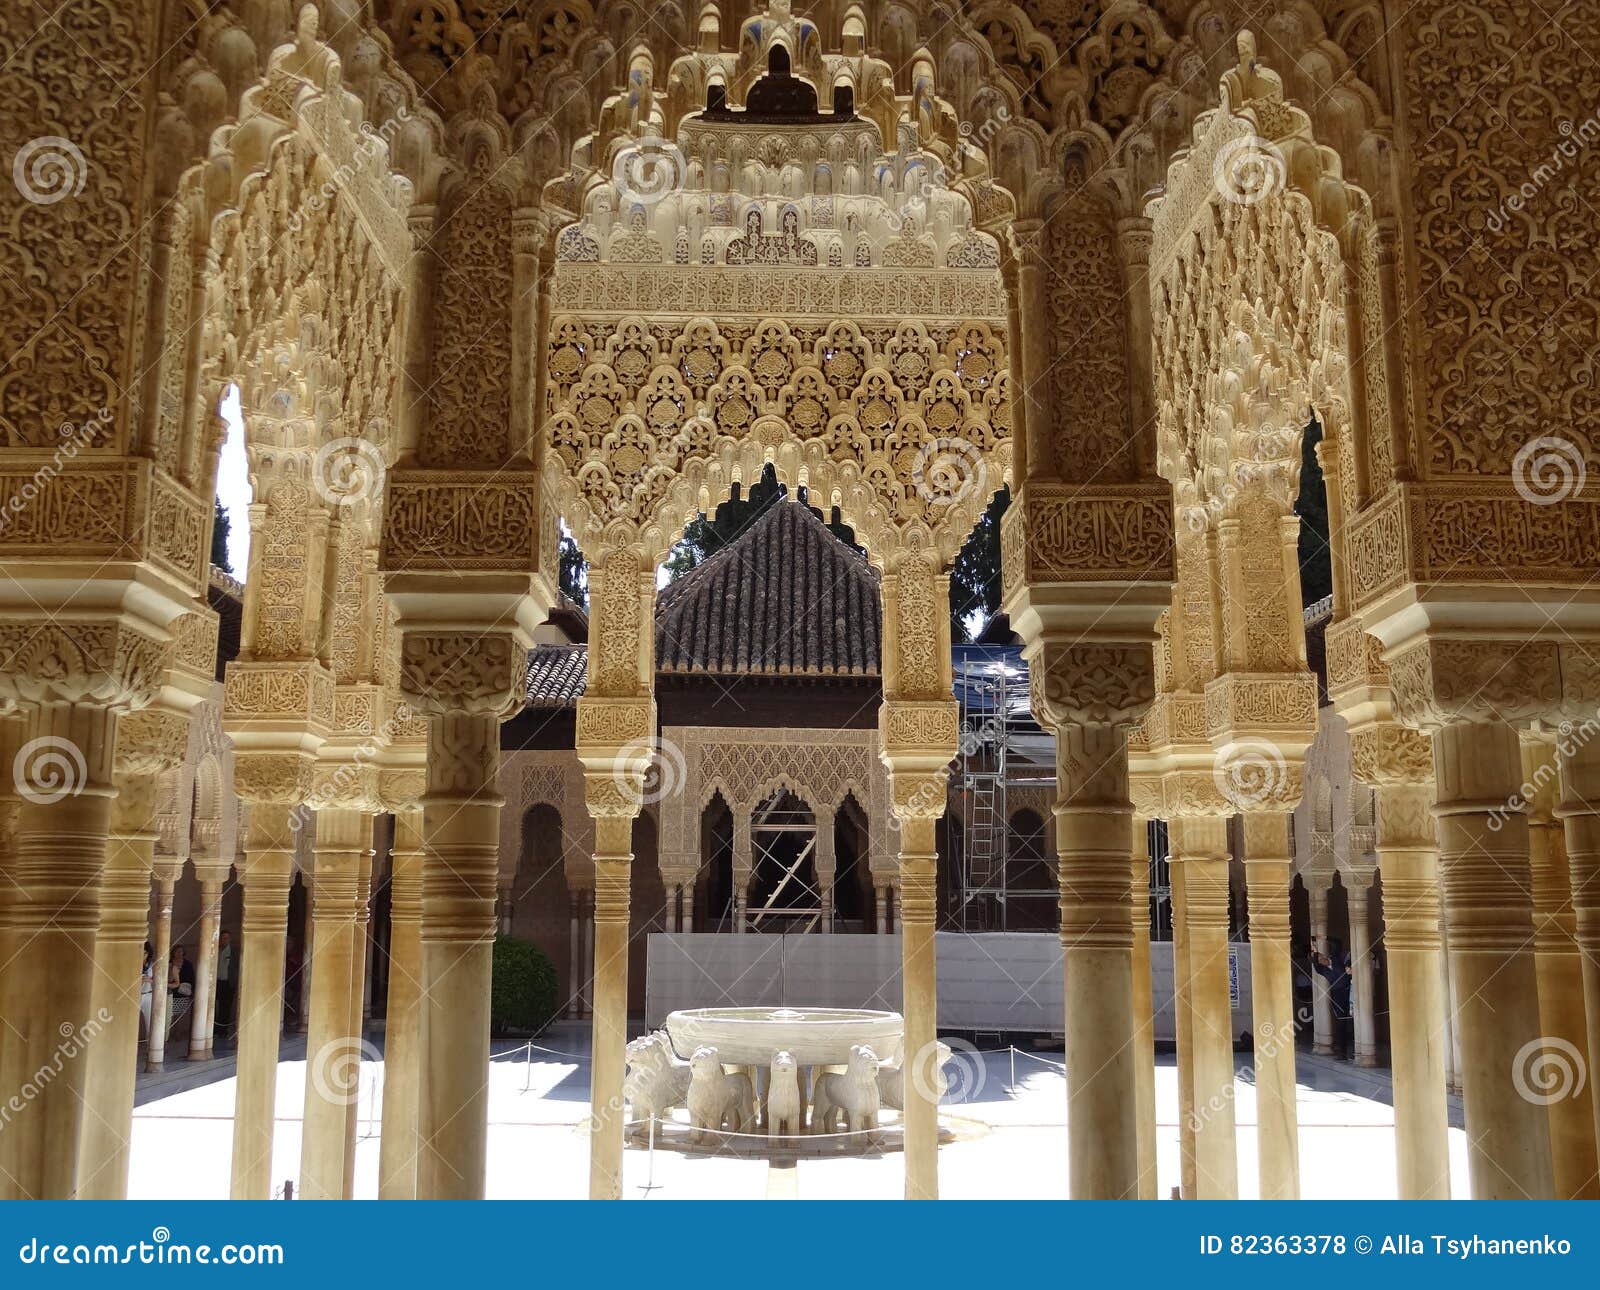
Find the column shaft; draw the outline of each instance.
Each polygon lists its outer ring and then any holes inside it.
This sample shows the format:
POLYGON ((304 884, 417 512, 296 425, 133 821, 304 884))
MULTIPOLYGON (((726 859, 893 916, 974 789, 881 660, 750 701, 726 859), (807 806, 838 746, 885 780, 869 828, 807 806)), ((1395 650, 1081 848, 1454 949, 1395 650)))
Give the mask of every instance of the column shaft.
POLYGON ((412 811, 395 815, 395 839, 391 854, 389 975, 384 1040, 384 1068, 379 1199, 414 1199, 417 1193, 418 1113, 420 1094, 421 933, 423 860, 420 813, 412 811))
POLYGON ((1526 1096, 1529 1069, 1542 1059, 1536 965, 1534 952, 1527 816, 1507 809, 1523 781, 1517 731, 1499 723, 1458 723, 1435 732, 1433 740, 1442 885, 1450 915, 1452 972, 1458 981, 1463 1083, 1473 1198, 1551 1198, 1554 1192, 1547 1110, 1526 1096))
POLYGON ((1590 738, 1578 747, 1563 750, 1560 758, 1561 800, 1556 813, 1563 822, 1573 920, 1573 934, 1579 953, 1583 985, 1586 1043, 1583 1054, 1594 1119, 1600 1133, 1600 740, 1590 738))
POLYGON ((424 1199, 482 1199, 485 1183, 489 1065, 489 1014, 498 868, 499 818, 503 800, 495 791, 499 758, 499 718, 493 715, 465 713, 429 717, 428 786, 424 802, 423 966, 425 1047, 418 1196, 424 1199))
POLYGON ((208 866, 199 871, 201 903, 198 937, 199 941, 191 1008, 191 1021, 188 1059, 192 1061, 211 1060, 213 1044, 216 962, 220 928, 220 907, 224 878, 208 866))
POLYGON ((282 996, 289 893, 293 878, 295 830, 291 826, 292 807, 285 803, 252 801, 243 882, 244 903, 241 927, 237 1038, 237 1086, 233 1141, 231 1195, 235 1199, 267 1199, 271 1193, 276 1086, 283 1009, 282 996))
POLYGON ((1135 1062, 1136 1137, 1138 1169, 1138 1195, 1141 1200, 1155 1200, 1158 1191, 1156 1137, 1154 1013, 1149 903, 1150 887, 1149 821, 1134 817, 1132 824, 1132 855, 1130 868, 1133 942, 1132 958, 1135 1062))
POLYGON ((359 953, 356 941, 362 843, 359 830, 364 817, 352 810, 319 809, 315 850, 315 958, 308 1036, 299 1194, 306 1199, 335 1199, 343 1197, 346 1127, 356 1096, 358 1064, 350 1028, 351 984, 359 953))
POLYGON ((44 703, 28 714, 26 731, 32 759, 19 776, 19 830, 12 867, 17 896, 12 918, 14 959, 8 971, 5 1016, 18 1029, 20 1085, 38 1092, 3 1130, 6 1137, 17 1135, 5 1160, 18 1198, 70 1199, 78 1195, 80 1159, 88 1116, 88 1063, 81 1060, 87 1036, 94 1035, 95 946, 112 808, 111 756, 116 736, 116 715, 109 710, 80 703, 44 703))
POLYGON ((166 965, 170 959, 173 908, 177 868, 180 862, 172 863, 173 875, 157 875, 155 883, 155 919, 151 964, 152 994, 146 1057, 146 1070, 153 1072, 163 1070, 166 1033, 169 1019, 169 997, 166 965))
POLYGON ((1296 1033, 1290 942, 1289 899, 1291 861, 1287 813, 1250 813, 1244 819, 1254 1045, 1254 1061, 1258 1130, 1257 1149, 1261 1199, 1284 1200, 1299 1198, 1299 1162, 1295 1041, 1296 1033))
POLYGON ((1377 1061, 1374 991, 1369 922, 1370 887, 1357 880, 1352 880, 1347 885, 1352 985, 1352 1004, 1354 1029, 1355 1065, 1375 1068, 1377 1061))
POLYGON ((1139 1195, 1138 1104, 1129 1094, 1138 1085, 1137 1033, 1134 1007, 1133 926, 1129 844, 1132 814, 1128 791, 1126 737, 1122 727, 1065 725, 1058 728, 1058 801, 1055 808, 1060 896, 1060 937, 1063 945, 1071 1197, 1078 1199, 1129 1199, 1139 1195))
POLYGON ((935 872, 935 821, 931 819, 903 820, 901 862, 901 934, 905 1069, 924 1073, 905 1080, 903 1121, 906 1200, 937 1200, 938 1192, 937 1014, 935 926, 937 892, 935 872))
POLYGON ((1389 1000, 1399 1198, 1405 1199, 1449 1199, 1450 1191, 1445 1063, 1448 1046, 1446 989, 1441 942, 1437 851, 1430 812, 1432 792, 1426 784, 1396 784, 1377 787, 1377 846, 1385 896, 1385 937, 1388 956, 1389 1000))
POLYGON ((79 1197, 85 1199, 122 1199, 126 1197, 136 1075, 144 939, 148 923, 150 882, 156 838, 153 828, 156 774, 118 774, 119 792, 113 808, 111 841, 101 891, 100 921, 95 946, 92 1039, 84 1058, 88 1062, 87 1099, 92 1112, 86 1121, 79 1163, 79 1197))
POLYGON ((1236 1199, 1238 1190, 1234 1094, 1234 1074, 1229 946, 1228 857, 1225 818, 1182 817, 1173 822, 1176 863, 1186 868, 1185 886, 1192 1021, 1194 1121, 1197 1192, 1200 1199, 1236 1199))
POLYGON ((1568 862, 1562 824, 1554 815, 1559 778, 1555 746, 1541 741, 1523 740, 1525 783, 1538 786, 1530 807, 1530 866, 1534 912, 1535 954, 1541 1032, 1549 1041, 1543 1069, 1548 1077, 1534 1094, 1548 1101, 1554 1183, 1558 1199, 1600 1199, 1597 1153, 1595 1104, 1588 1090, 1580 1087, 1575 1074, 1586 1065, 1588 1043, 1583 966, 1577 936, 1568 862))
POLYGON ((625 1113, 623 1089, 627 1018, 628 959, 632 816, 603 816, 596 819, 595 889, 593 926, 594 956, 592 979, 592 1035, 590 1199, 621 1199, 625 1113))
POLYGON ((1198 1190, 1195 1150, 1193 1014, 1189 943, 1190 937, 1186 893, 1186 869, 1169 853, 1169 875, 1173 939, 1175 1048, 1179 1095, 1180 1161, 1180 1195, 1186 1199, 1196 1199, 1198 1190))

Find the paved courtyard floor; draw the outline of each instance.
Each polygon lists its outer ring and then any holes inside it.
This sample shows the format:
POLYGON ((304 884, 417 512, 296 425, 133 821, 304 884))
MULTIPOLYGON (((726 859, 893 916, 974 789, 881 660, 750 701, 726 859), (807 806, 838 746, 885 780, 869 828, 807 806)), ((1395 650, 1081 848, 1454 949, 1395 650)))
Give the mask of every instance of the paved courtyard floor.
MULTIPOLYGON (((1061 1052, 1015 1050, 960 1055, 947 1110, 951 1135, 939 1152, 941 1196, 964 1199, 1055 1199, 1067 1195, 1066 1094, 1061 1052)), ((497 1199, 577 1199, 586 1195, 588 1144, 584 1126, 588 1095, 587 1033, 583 1027, 565 1026, 541 1039, 541 1050, 517 1049, 498 1055, 492 1066, 487 1195, 497 1199)), ((747 1142, 734 1150, 694 1153, 629 1147, 625 1161, 625 1193, 628 1198, 723 1199, 893 1199, 902 1194, 902 1158, 896 1149, 865 1157, 768 1156, 747 1142)), ((1394 1198, 1393 1110, 1388 1104, 1388 1073, 1301 1054, 1299 1103, 1302 1192, 1305 1198, 1394 1198)), ((235 1080, 217 1071, 209 1083, 168 1093, 160 1083, 143 1083, 134 1122, 130 1193, 135 1199, 227 1197, 235 1080)), ((280 1062, 273 1175, 275 1190, 298 1175, 305 1063, 291 1058, 280 1062)), ((377 1196, 382 1062, 363 1063, 356 1170, 357 1198, 377 1196)), ((1176 1069, 1167 1054, 1157 1059, 1158 1163, 1161 1196, 1169 1195, 1180 1177, 1176 1069)), ((1241 1196, 1257 1195, 1254 1089, 1241 1081, 1236 1099, 1241 1196)), ((1454 1101, 1450 1136, 1454 1193, 1467 1195, 1466 1143, 1454 1101)))

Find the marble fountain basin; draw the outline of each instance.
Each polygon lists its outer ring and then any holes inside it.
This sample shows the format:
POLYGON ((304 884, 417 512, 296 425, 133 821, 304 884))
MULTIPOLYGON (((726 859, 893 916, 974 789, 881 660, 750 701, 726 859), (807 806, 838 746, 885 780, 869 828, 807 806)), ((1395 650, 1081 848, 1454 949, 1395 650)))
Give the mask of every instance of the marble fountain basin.
POLYGON ((896 1012, 810 1007, 791 1008, 725 1007, 674 1011, 666 1017, 665 1028, 676 1053, 686 1060, 701 1046, 716 1047, 721 1063, 767 1067, 776 1052, 789 1051, 798 1065, 841 1065, 847 1062, 851 1046, 865 1043, 886 1067, 899 1064, 903 1046, 903 1017, 896 1012))

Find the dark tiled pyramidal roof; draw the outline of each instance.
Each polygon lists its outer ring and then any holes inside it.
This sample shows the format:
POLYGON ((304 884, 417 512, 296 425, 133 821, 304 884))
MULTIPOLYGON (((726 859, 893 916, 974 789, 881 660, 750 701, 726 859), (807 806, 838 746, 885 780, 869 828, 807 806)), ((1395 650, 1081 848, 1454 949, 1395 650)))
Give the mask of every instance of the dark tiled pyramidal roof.
POLYGON ((876 573, 864 558, 840 541, 805 504, 784 500, 773 506, 732 543, 659 593, 656 620, 656 664, 660 671, 752 675, 878 675, 881 591, 876 573))
MULTIPOLYGON (((732 543, 658 594, 656 617, 656 666, 661 673, 730 675, 875 677, 879 674, 881 595, 878 575, 865 558, 839 540, 806 505, 785 500, 772 507, 732 543)), ((538 645, 530 652, 527 694, 531 706, 568 706, 583 693, 587 650, 585 645, 538 645)))

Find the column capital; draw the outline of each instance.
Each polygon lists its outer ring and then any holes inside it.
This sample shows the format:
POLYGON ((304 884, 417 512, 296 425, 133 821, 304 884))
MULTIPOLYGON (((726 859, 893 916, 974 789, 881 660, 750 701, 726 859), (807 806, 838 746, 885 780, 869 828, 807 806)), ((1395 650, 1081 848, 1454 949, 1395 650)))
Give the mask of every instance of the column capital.
POLYGON ((400 691, 409 705, 427 716, 467 715, 502 718, 514 710, 523 697, 523 684, 526 674, 528 641, 520 630, 438 630, 404 629, 401 634, 400 691))
POLYGON ((156 697, 170 661, 172 642, 129 622, 79 622, 58 616, 0 622, 0 706, 43 703, 98 703, 124 713, 147 705, 156 697))
MULTIPOLYGON (((1560 715, 1564 707, 1562 655, 1555 640, 1497 640, 1425 638, 1389 658, 1389 671, 1396 713, 1407 725, 1430 733, 1455 723, 1503 722, 1513 724, 1560 715)), ((1582 678, 1574 678, 1574 689, 1583 688, 1582 678)))
POLYGON ((1145 642, 1107 643, 1075 641, 1047 636, 1028 650, 1031 707, 1041 723, 1059 730, 1075 726, 1127 726, 1139 721, 1155 698, 1154 645, 1145 642))

